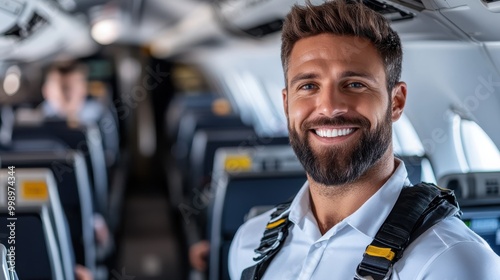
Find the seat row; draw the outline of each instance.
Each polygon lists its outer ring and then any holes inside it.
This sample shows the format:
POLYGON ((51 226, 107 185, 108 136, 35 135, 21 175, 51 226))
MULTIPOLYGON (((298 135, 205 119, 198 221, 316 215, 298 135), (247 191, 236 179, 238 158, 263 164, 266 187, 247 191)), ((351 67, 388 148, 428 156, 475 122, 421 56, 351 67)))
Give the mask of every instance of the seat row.
MULTIPOLYGON (((0 146, 0 166, 1 170, 15 169, 15 173, 11 176, 15 181, 17 205, 18 225, 15 236, 19 241, 15 252, 19 258, 15 268, 20 279, 75 279, 75 265, 82 265, 93 274, 95 279, 107 279, 106 261, 113 252, 113 233, 120 220, 119 211, 109 211, 114 208, 110 204, 112 193, 117 189, 125 186, 116 186, 111 179, 121 166, 108 166, 105 161, 102 134, 98 127, 92 124, 76 124, 57 120, 47 120, 33 123, 16 122, 11 128, 9 142, 3 142, 0 146), (30 207, 25 208, 25 190, 30 190, 30 183, 23 185, 23 178, 36 175, 40 193, 47 195, 36 200, 27 200, 30 207), (31 243, 36 238, 44 238, 45 242, 42 247, 37 247, 40 251, 40 259, 32 252, 31 243), (108 231, 110 239, 100 240, 97 233, 98 229, 108 231), (67 235, 57 234, 52 239, 49 228, 57 229, 56 234, 67 230, 67 235), (104 221, 104 228, 97 228, 101 221, 104 221), (34 201, 38 204, 35 208, 30 208, 34 201)), ((7 222, 8 213, 2 212, 2 223, 7 222)), ((0 203, 9 203, 4 198, 0 203)), ((3 239, 1 243, 7 246, 3 239)))

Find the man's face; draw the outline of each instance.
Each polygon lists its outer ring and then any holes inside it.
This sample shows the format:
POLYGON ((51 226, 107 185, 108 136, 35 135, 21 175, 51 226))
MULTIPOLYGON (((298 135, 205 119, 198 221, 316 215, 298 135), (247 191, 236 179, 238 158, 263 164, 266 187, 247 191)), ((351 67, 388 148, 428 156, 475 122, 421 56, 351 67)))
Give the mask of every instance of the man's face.
POLYGON ((62 87, 65 97, 66 103, 70 112, 79 112, 83 106, 85 102, 87 94, 87 83, 85 75, 81 73, 77 72, 72 72, 65 75, 62 83, 62 87))
POLYGON ((339 185, 353 182, 362 176, 373 164, 377 162, 392 144, 392 122, 398 119, 404 106, 405 88, 402 100, 401 93, 388 95, 386 84, 386 77, 382 61, 376 50, 368 40, 349 36, 338 36, 327 34, 322 34, 305 38, 296 42, 290 56, 287 77, 287 88, 283 90, 283 100, 289 128, 291 145, 299 158, 310 178, 323 185, 339 185), (396 95, 396 102, 392 102, 396 95))
POLYGON ((85 102, 87 94, 87 82, 84 74, 77 72, 68 73, 63 75, 57 72, 53 72, 48 75, 47 80, 43 88, 44 96, 57 112, 63 116, 77 115, 82 108, 85 102))

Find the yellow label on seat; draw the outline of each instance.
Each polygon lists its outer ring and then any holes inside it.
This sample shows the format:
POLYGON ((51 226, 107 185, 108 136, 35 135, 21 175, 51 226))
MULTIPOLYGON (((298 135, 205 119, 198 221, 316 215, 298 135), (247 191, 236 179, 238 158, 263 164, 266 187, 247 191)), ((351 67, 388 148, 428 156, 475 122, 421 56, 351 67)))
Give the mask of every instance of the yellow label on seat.
POLYGON ((21 185, 21 194, 23 199, 28 200, 47 200, 48 198, 48 190, 47 185, 45 181, 23 181, 21 185))
POLYGON ((252 164, 252 158, 246 155, 228 155, 225 160, 224 167, 225 171, 246 171, 251 170, 252 164))

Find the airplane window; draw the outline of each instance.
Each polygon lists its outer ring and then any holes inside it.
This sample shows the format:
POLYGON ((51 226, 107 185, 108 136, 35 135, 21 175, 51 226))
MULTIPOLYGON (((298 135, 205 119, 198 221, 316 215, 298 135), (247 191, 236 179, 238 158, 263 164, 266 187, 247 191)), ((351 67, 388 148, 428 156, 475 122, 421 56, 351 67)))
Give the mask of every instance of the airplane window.
POLYGON ((480 126, 475 122, 470 120, 462 119, 460 124, 462 144, 465 156, 469 165, 470 170, 475 171, 491 171, 500 170, 500 152, 492 140, 480 126))
POLYGON ((399 155, 416 155, 420 156, 424 155, 425 151, 423 146, 412 124, 408 118, 404 113, 400 119, 393 124, 393 134, 394 152, 399 155))

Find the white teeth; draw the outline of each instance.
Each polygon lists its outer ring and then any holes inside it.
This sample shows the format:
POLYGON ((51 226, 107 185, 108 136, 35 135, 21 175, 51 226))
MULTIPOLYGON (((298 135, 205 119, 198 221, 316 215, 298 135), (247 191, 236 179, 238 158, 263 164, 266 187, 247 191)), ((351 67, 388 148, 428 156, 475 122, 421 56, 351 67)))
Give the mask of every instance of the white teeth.
POLYGON ((332 138, 336 137, 343 136, 350 134, 355 130, 351 128, 346 128, 348 129, 321 129, 315 130, 315 132, 318 136, 323 137, 332 138))

